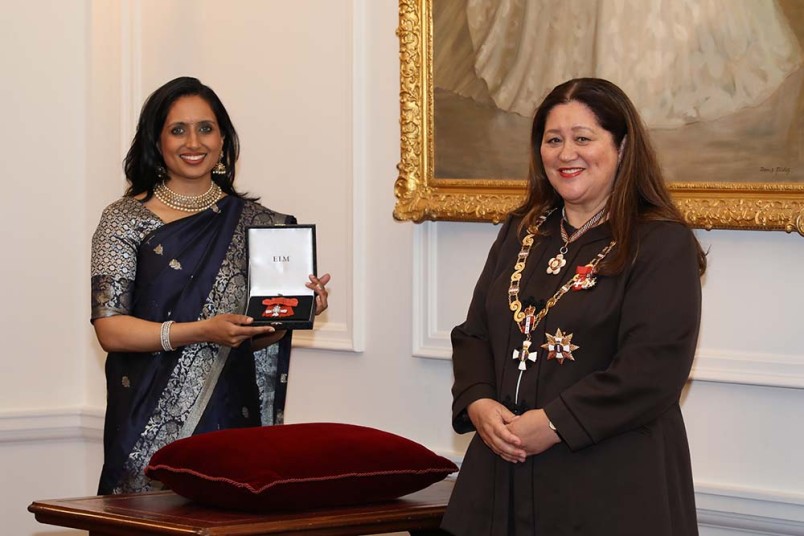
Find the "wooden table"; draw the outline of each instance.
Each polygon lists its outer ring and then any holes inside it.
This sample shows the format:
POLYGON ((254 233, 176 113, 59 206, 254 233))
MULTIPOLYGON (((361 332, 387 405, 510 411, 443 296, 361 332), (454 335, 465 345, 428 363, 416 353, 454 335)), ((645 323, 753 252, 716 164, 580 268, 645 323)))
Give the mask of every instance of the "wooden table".
POLYGON ((269 535, 292 534, 315 535, 350 535, 405 531, 418 534, 437 531, 454 483, 452 480, 445 480, 420 491, 393 501, 360 506, 332 508, 296 513, 278 513, 262 515, 209 508, 192 502, 169 491, 38 501, 33 502, 28 508, 39 522, 89 531, 90 536, 177 535, 269 535))

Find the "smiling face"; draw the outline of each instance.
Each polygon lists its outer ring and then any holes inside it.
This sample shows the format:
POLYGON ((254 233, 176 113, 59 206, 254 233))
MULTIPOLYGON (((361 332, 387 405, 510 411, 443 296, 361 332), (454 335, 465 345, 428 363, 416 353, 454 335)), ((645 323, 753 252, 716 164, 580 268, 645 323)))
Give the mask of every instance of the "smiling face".
POLYGON ((619 158, 618 149, 611 133, 600 126, 594 113, 585 105, 577 101, 556 105, 548 114, 540 147, 541 157, 547 177, 552 186, 563 199, 568 220, 573 227, 581 226, 604 206, 612 191, 619 158))
POLYGON ((209 187, 211 179, 211 171, 220 159, 223 146, 223 140, 215 114, 209 104, 201 96, 191 95, 178 98, 170 108, 160 136, 159 147, 169 175, 171 188, 178 189, 188 193, 197 193, 209 187))

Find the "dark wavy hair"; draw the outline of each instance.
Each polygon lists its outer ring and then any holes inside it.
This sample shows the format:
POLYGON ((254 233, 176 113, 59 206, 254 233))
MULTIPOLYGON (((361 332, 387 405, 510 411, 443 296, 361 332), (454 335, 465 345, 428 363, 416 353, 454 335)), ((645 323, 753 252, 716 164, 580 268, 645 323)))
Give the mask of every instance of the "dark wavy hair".
POLYGON ((239 139, 228 113, 220 99, 212 89, 193 77, 180 77, 168 82, 153 92, 144 102, 139 118, 136 132, 124 162, 125 175, 129 185, 125 195, 133 196, 146 192, 145 200, 152 198, 154 186, 163 180, 158 171, 166 165, 159 150, 160 136, 171 107, 178 99, 187 96, 198 96, 204 99, 210 106, 215 115, 223 140, 222 161, 226 167, 226 174, 212 174, 212 180, 219 185, 225 193, 239 197, 246 197, 234 189, 235 164, 238 159, 240 148, 239 139))
MULTIPOLYGON (((531 132, 530 163, 526 199, 512 214, 523 217, 521 230, 534 224, 540 215, 551 209, 562 207, 564 202, 548 180, 541 157, 541 148, 547 117, 555 106, 575 101, 584 104, 592 111, 601 127, 611 134, 617 147, 623 146, 622 157, 615 176, 613 189, 606 206, 607 216, 617 245, 600 266, 602 273, 618 273, 633 260, 637 249, 635 231, 638 222, 651 220, 672 221, 688 226, 683 216, 672 200, 646 129, 634 105, 620 88, 607 80, 595 78, 580 78, 570 80, 555 87, 542 102, 535 114, 531 132)), ((707 267, 705 254, 698 243, 698 257, 699 271, 702 275, 707 267)))

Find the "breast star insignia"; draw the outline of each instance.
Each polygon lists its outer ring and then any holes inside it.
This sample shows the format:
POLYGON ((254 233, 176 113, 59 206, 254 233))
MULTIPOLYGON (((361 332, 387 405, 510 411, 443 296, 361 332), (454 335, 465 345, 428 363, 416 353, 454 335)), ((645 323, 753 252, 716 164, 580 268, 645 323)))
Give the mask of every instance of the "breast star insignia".
POLYGON ((572 343, 573 334, 563 334, 559 328, 554 336, 546 332, 547 342, 540 346, 548 351, 547 360, 556 359, 561 366, 565 360, 576 361, 572 352, 580 347, 572 343))

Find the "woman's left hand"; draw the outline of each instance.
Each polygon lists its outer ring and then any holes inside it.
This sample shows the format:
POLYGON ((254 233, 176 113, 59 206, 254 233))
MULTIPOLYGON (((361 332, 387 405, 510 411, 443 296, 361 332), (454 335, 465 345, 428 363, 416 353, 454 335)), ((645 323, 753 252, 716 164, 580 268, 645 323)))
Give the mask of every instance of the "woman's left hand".
POLYGON ((326 289, 326 284, 330 281, 331 277, 328 273, 323 275, 319 278, 314 275, 309 275, 310 282, 306 284, 307 288, 314 290, 315 294, 316 309, 315 314, 318 315, 328 308, 328 292, 326 289))
POLYGON ((540 409, 527 411, 517 419, 506 425, 508 429, 522 440, 522 446, 528 455, 540 454, 561 441, 557 433, 550 428, 548 424, 548 418, 544 410, 540 409))

